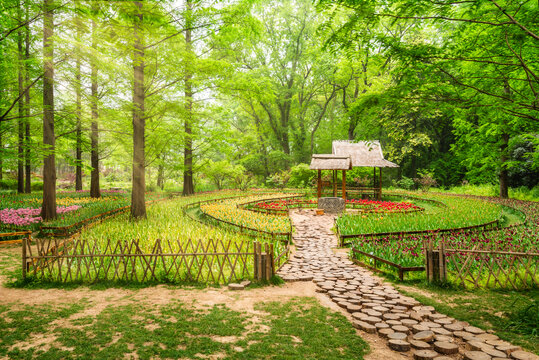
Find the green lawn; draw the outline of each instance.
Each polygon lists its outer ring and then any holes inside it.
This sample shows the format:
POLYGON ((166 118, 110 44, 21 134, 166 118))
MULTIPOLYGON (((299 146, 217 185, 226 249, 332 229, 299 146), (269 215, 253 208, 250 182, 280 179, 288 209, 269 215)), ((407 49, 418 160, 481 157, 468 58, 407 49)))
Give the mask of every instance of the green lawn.
POLYGON ((19 307, 15 304, 3 304, 0 308, 0 357, 6 356, 11 359, 26 359, 38 357, 42 359, 75 358, 114 359, 137 357, 142 359, 157 358, 179 358, 199 359, 211 357, 225 357, 229 359, 264 359, 268 358, 297 359, 361 359, 368 348, 367 344, 360 338, 346 318, 323 307, 314 298, 294 298, 284 302, 262 302, 255 305, 256 315, 232 310, 225 305, 201 306, 196 303, 189 304, 176 300, 160 305, 131 301, 122 305, 110 304, 95 315, 85 315, 90 303, 86 299, 76 304, 58 306, 44 305, 19 307))

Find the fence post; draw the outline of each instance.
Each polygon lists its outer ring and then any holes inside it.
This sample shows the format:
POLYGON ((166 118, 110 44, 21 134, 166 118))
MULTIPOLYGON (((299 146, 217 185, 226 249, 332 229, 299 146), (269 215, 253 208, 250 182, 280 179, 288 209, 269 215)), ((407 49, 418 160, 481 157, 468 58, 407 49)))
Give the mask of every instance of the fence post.
POLYGON ((28 235, 26 235, 22 240, 22 276, 24 281, 26 279, 27 263, 26 247, 28 242, 28 235))
POLYGON ((271 268, 271 275, 272 277, 275 272, 275 266, 274 249, 274 245, 272 244, 270 244, 270 250, 271 268))
POLYGON ((434 250, 432 241, 430 238, 427 242, 426 264, 427 278, 429 282, 442 282, 446 280, 445 252, 444 244, 443 243, 443 239, 441 239, 437 250, 434 250))

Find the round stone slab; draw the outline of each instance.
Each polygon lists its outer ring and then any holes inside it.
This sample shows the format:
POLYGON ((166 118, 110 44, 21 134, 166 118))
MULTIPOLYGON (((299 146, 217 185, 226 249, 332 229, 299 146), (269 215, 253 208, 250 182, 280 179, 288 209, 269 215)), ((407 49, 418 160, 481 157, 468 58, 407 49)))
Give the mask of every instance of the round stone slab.
POLYGON ((413 348, 420 350, 429 350, 431 349, 431 345, 426 342, 412 339, 413 340, 409 340, 410 343, 413 348))
POLYGON ((464 330, 475 335, 481 334, 486 332, 485 331, 479 328, 472 326, 468 326, 464 328, 464 330))
POLYGON ((491 356, 483 352, 479 351, 466 351, 464 354, 464 359, 467 360, 491 360, 491 356))
POLYGON ((446 329, 450 331, 462 331, 464 328, 461 324, 455 323, 451 324, 449 324, 442 326, 446 329))
POLYGON ((459 348, 458 345, 448 342, 440 341, 436 341, 434 344, 434 349, 438 352, 442 354, 449 355, 453 354, 458 353, 459 348))
POLYGON ((413 339, 416 340, 427 342, 432 342, 434 339, 434 333, 431 331, 422 331, 413 335, 413 339))
POLYGON ((394 330, 393 330, 389 328, 382 328, 384 329, 379 329, 378 332, 379 336, 380 336, 384 338, 388 338, 389 335, 394 333, 394 330))
POLYGON ((515 351, 510 354, 511 358, 513 359, 520 360, 539 360, 539 356, 533 354, 528 352, 522 351, 518 350, 520 351, 515 351))
POLYGON ((434 359, 439 355, 437 352, 430 350, 416 350, 413 354, 413 358, 416 360, 430 360, 434 359))
POLYGON ((389 340, 388 344, 391 349, 397 351, 402 352, 406 352, 410 350, 410 345, 408 342, 401 340, 389 340))
POLYGON ((407 337, 407 335, 403 333, 396 332, 392 332, 394 333, 388 334, 387 338, 391 340, 405 340, 407 337))

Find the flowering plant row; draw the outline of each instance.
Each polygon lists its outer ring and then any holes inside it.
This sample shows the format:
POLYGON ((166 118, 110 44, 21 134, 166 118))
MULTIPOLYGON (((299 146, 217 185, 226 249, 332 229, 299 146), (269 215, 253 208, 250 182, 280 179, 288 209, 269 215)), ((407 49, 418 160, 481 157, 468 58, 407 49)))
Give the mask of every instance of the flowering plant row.
MULTIPOLYGON (((130 198, 128 193, 116 191, 103 191, 101 198, 91 198, 86 190, 82 192, 58 192, 57 199, 57 210, 58 218, 45 224, 39 215, 41 210, 42 198, 39 194, 6 194, 0 196, 0 231, 11 230, 37 230, 41 225, 54 226, 68 226, 100 214, 126 206, 130 204, 130 198)), ((150 193, 145 197, 149 200, 153 200, 159 197, 159 194, 150 193)))
POLYGON ((202 212, 215 218, 222 220, 241 226, 262 231, 282 233, 290 231, 290 222, 288 218, 277 216, 258 213, 238 208, 238 204, 253 201, 262 200, 265 198, 273 198, 281 196, 287 196, 287 194, 265 194, 263 195, 253 196, 224 200, 202 204, 201 207, 202 212))

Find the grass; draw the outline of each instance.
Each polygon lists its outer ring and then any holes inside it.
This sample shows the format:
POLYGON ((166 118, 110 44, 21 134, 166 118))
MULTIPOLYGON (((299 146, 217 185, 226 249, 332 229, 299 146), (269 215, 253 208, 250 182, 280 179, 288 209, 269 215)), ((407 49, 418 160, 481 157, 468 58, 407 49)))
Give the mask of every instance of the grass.
POLYGON ((430 305, 435 307, 437 311, 462 321, 467 321, 472 325, 488 330, 492 329, 501 338, 535 353, 539 355, 539 310, 538 306, 539 298, 539 289, 520 291, 485 290, 467 291, 460 288, 444 287, 429 284, 423 281, 409 281, 404 285, 395 282, 396 287, 403 293, 413 297, 425 305, 430 305))
POLYGON ((27 359, 37 357, 41 359, 74 358, 114 359, 133 357, 144 359, 157 358, 185 358, 198 359, 212 357, 225 357, 229 359, 267 359, 271 358, 292 359, 361 359, 368 348, 344 316, 324 308, 311 298, 294 298, 288 301, 260 303, 255 305, 256 315, 232 310, 223 304, 208 306, 187 303, 176 300, 160 305, 132 301, 117 305, 111 302, 100 312, 83 312, 90 306, 87 299, 71 305, 41 305, 17 307, 13 304, 0 305, 0 356, 12 359, 27 359))
MULTIPOLYGON (((456 186, 446 189, 432 189, 433 192, 437 192, 459 194, 463 194, 495 197, 499 196, 499 185, 489 184, 479 184, 475 185, 469 184, 468 185, 456 186)), ((539 201, 539 186, 535 186, 534 188, 530 189, 526 187, 513 188, 509 188, 509 197, 514 199, 530 201, 539 201)))

